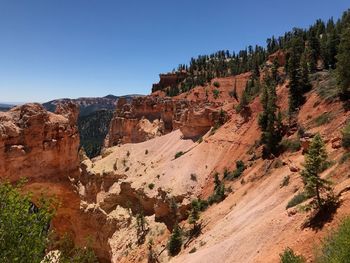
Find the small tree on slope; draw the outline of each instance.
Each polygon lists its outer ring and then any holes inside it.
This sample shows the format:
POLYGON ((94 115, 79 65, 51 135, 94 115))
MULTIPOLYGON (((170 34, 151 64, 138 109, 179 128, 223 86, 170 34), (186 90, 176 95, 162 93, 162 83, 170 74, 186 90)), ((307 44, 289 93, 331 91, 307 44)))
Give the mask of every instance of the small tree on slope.
POLYGON ((177 255, 180 252, 182 244, 182 232, 177 222, 174 227, 168 243, 168 250, 170 255, 173 256, 177 255))
POLYGON ((307 153, 305 157, 305 167, 301 174, 303 179, 305 191, 311 196, 315 196, 317 206, 320 208, 322 207, 324 200, 321 196, 321 193, 323 190, 330 191, 329 182, 325 180, 320 177, 320 173, 325 169, 327 162, 327 154, 324 143, 320 135, 316 134, 313 139, 311 143, 307 153))

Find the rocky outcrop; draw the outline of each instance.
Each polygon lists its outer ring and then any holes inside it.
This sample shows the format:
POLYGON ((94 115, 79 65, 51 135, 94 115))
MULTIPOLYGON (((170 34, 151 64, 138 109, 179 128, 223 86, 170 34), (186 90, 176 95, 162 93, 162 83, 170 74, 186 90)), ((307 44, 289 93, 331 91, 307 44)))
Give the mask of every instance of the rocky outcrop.
POLYGON ((102 212, 98 210, 86 209, 85 213, 80 208, 80 198, 72 185, 71 180, 79 177, 79 158, 78 154, 79 142, 79 137, 76 123, 78 115, 78 107, 70 102, 57 106, 56 113, 47 112, 41 104, 28 104, 14 108, 7 112, 0 112, 0 180, 15 182, 25 177, 27 182, 22 190, 32 192, 34 202, 41 194, 54 197, 60 204, 52 223, 53 227, 58 234, 70 232, 78 245, 85 245, 87 237, 92 237, 93 246, 101 262, 109 262, 109 249, 107 243, 96 230, 101 222, 105 222, 104 233, 108 233, 110 226, 106 217, 101 216, 102 212))
POLYGON ((177 129, 181 130, 185 138, 197 138, 205 134, 219 119, 220 111, 217 104, 209 103, 197 103, 182 99, 177 100, 169 98, 164 98, 152 96, 134 98, 131 103, 127 103, 126 100, 120 100, 113 118, 111 122, 109 131, 104 144, 105 148, 120 144, 127 143, 136 143, 145 141, 153 138, 157 136, 163 135, 177 129))
POLYGON ((72 104, 68 104, 57 108, 58 114, 49 113, 39 104, 27 104, 16 108, 4 113, 0 113, 0 172, 1 176, 11 181, 15 181, 23 177, 30 179, 39 178, 50 178, 50 180, 57 180, 64 179, 69 175, 78 172, 78 154, 79 138, 76 123, 78 112, 76 107, 72 104))
POLYGON ((174 87, 176 86, 182 81, 186 78, 187 74, 186 70, 181 72, 180 72, 161 74, 159 75, 160 79, 161 80, 157 83, 153 84, 152 88, 152 92, 158 91, 159 90, 163 90, 168 87, 174 87))

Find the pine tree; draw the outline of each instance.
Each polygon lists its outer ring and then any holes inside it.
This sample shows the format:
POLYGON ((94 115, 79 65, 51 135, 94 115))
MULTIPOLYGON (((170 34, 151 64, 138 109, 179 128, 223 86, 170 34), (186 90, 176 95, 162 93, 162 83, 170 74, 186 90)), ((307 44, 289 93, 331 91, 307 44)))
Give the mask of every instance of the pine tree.
POLYGON ((339 46, 339 51, 337 57, 336 55, 337 61, 337 68, 336 66, 338 83, 340 89, 340 93, 339 91, 340 97, 344 100, 349 100, 350 98, 350 27, 343 32, 339 46))
POLYGON ((279 63, 277 57, 275 57, 273 61, 273 64, 271 70, 272 80, 277 84, 279 81, 278 77, 279 79, 278 73, 279 63))
POLYGON ((325 190, 329 190, 328 182, 320 177, 320 173, 325 169, 327 162, 327 154, 324 143, 320 135, 316 134, 313 139, 310 145, 307 153, 305 156, 305 167, 301 174, 303 179, 305 191, 311 196, 315 196, 317 205, 320 209, 323 204, 323 200, 321 196, 321 191, 325 190))
POLYGON ((170 255, 173 256, 177 255, 180 252, 182 244, 182 233, 180 228, 177 222, 176 222, 174 226, 173 230, 168 243, 168 250, 170 255))
POLYGON ((309 78, 309 71, 306 56, 305 52, 301 58, 300 64, 301 68, 300 73, 300 84, 303 93, 310 91, 312 86, 311 85, 309 78))
POLYGON ((309 39, 307 48, 306 49, 307 59, 309 67, 309 71, 311 72, 315 72, 317 68, 317 61, 319 56, 320 50, 320 45, 318 40, 313 34, 309 39))
POLYGON ((197 226, 197 223, 199 219, 200 205, 197 200, 192 200, 191 205, 191 209, 190 214, 188 218, 188 224, 189 222, 192 226, 193 224, 193 230, 195 230, 197 226))
POLYGON ((288 60, 289 88, 289 110, 290 114, 291 114, 298 110, 298 109, 302 104, 303 100, 302 89, 300 86, 300 76, 299 69, 300 65, 299 63, 299 59, 295 50, 293 49, 290 55, 289 62, 288 60))
POLYGON ((261 141, 264 145, 263 154, 265 157, 269 156, 278 152, 279 144, 282 138, 282 116, 280 113, 276 116, 277 107, 276 103, 277 99, 276 90, 274 83, 269 76, 265 81, 265 85, 262 97, 261 98, 261 102, 263 106, 263 111, 259 118, 259 125, 262 131, 261 137, 261 141))

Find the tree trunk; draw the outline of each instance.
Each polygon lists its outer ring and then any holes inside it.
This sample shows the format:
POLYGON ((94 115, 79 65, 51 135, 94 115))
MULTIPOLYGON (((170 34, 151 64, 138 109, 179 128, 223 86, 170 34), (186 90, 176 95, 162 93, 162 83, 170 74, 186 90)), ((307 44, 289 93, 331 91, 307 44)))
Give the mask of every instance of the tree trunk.
POLYGON ((316 187, 316 193, 318 206, 320 209, 322 205, 322 203, 319 191, 319 186, 317 182, 316 187))

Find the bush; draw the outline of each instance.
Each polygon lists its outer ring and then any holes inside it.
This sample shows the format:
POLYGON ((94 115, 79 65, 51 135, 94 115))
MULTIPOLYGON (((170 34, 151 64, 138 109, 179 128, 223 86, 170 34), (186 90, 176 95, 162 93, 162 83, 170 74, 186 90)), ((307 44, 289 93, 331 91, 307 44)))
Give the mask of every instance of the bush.
POLYGON ((286 209, 293 207, 299 204, 300 204, 305 201, 309 198, 311 197, 309 196, 304 192, 301 192, 299 193, 292 198, 288 203, 286 207, 286 209))
POLYGON ((290 177, 289 175, 288 175, 284 177, 280 185, 280 188, 284 187, 289 185, 290 177))
POLYGON ((346 152, 348 153, 344 153, 340 159, 339 162, 339 164, 343 164, 344 163, 350 159, 350 152, 346 152))
POLYGON ((342 132, 342 146, 345 148, 350 148, 350 121, 345 127, 342 132))
POLYGON ((347 217, 341 224, 338 229, 329 235, 324 241, 321 249, 316 257, 316 263, 327 263, 331 262, 338 263, 349 262, 350 256, 350 217, 347 217))
POLYGON ((154 188, 155 184, 154 183, 150 183, 148 186, 150 190, 151 189, 152 190, 154 188))
POLYGON ((146 148, 145 153, 146 156, 148 154, 148 150, 146 148))
POLYGON ((11 262, 28 262, 39 263, 44 257, 44 253, 48 243, 48 232, 49 224, 54 215, 55 210, 51 209, 52 202, 46 199, 42 198, 34 205, 31 201, 31 194, 21 194, 20 190, 22 183, 16 186, 13 186, 9 183, 0 183, 0 262, 8 263, 11 262))
POLYGON ((333 116, 332 117, 331 113, 327 112, 325 113, 324 113, 314 119, 314 122, 316 126, 320 126, 326 124, 330 122, 333 116))
POLYGON ((224 178, 228 179, 229 180, 233 180, 240 177, 245 169, 247 168, 242 160, 238 160, 237 162, 236 160, 236 171, 235 169, 232 173, 228 173, 226 170, 226 174, 224 171, 224 178))
POLYGON ((214 89, 213 91, 213 95, 214 99, 215 99, 219 98, 220 92, 218 89, 214 89))
POLYGON ((216 81, 212 84, 217 88, 221 87, 220 86, 220 83, 217 81, 216 81))
POLYGON ((300 255, 296 255, 292 249, 288 248, 287 247, 281 255, 280 253, 280 262, 283 263, 302 263, 306 262, 305 258, 304 257, 300 255))
POLYGON ((175 154, 175 159, 176 159, 182 156, 184 153, 183 151, 180 151, 175 154))
POLYGON ((293 140, 289 139, 285 139, 281 141, 281 146, 284 151, 296 152, 300 150, 301 148, 301 143, 299 139, 295 139, 293 140))

